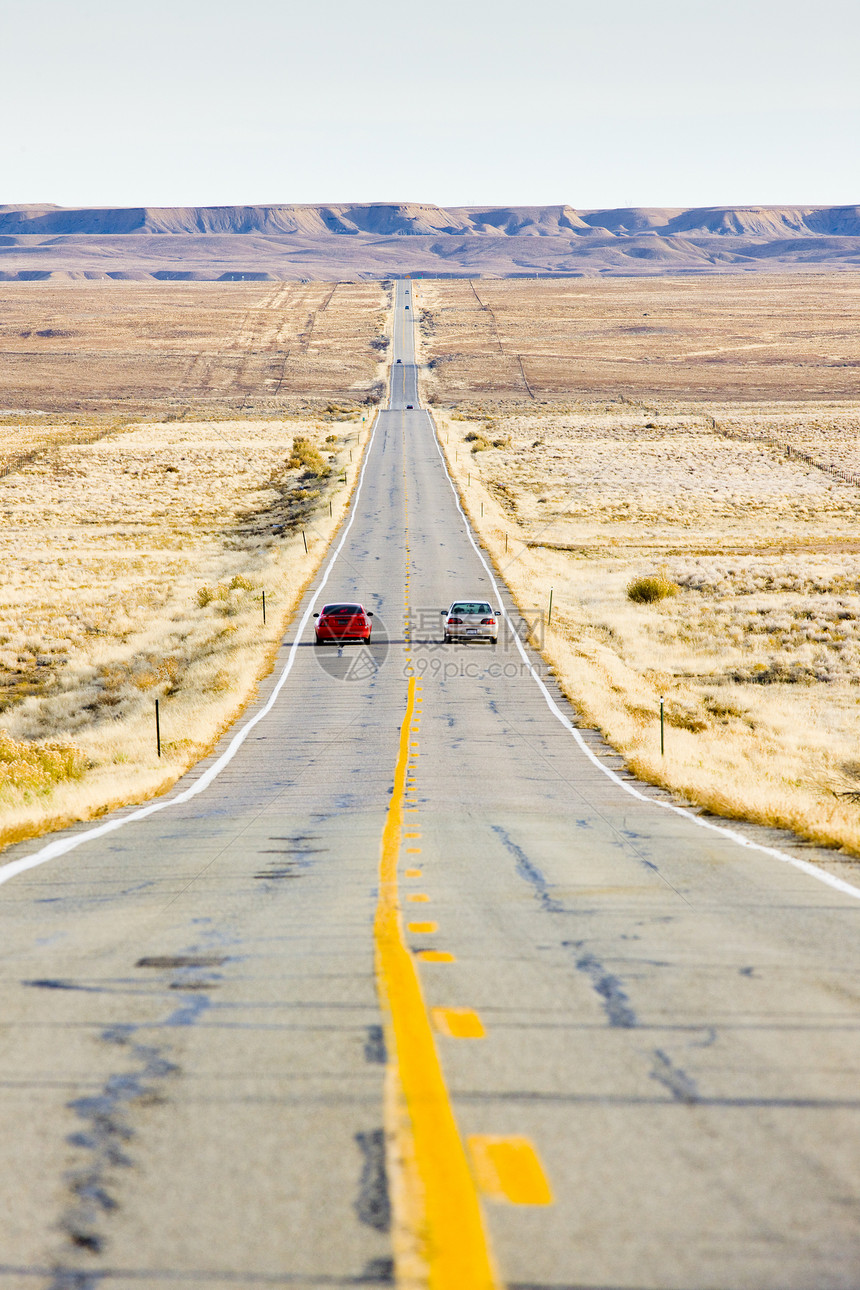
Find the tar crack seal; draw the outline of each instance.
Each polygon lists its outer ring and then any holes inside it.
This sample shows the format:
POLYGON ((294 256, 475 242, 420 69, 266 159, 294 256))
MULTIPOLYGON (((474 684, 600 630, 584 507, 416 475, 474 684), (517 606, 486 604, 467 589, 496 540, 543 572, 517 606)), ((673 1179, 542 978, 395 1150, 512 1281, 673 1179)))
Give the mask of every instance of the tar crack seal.
POLYGON ((517 873, 532 886, 543 908, 551 912, 565 912, 564 907, 551 893, 550 885, 542 873, 532 862, 518 844, 513 841, 505 830, 500 825, 493 825, 492 829, 515 860, 517 873))
MULTIPOLYGON (((103 1250, 104 1238, 99 1229, 102 1217, 118 1209, 118 1203, 111 1194, 112 1179, 118 1169, 132 1165, 126 1146, 134 1135, 128 1113, 131 1104, 156 1099, 155 1083, 177 1072, 178 1068, 162 1056, 159 1048, 131 1043, 132 1028, 119 1026, 105 1032, 101 1038, 108 1042, 127 1047, 134 1069, 109 1077, 98 1094, 73 1100, 69 1105, 84 1125, 68 1137, 69 1144, 87 1153, 86 1164, 69 1173, 66 1180, 73 1199, 62 1220, 62 1226, 75 1250, 97 1255, 103 1250)), ((73 1268, 55 1267, 50 1290, 67 1290, 72 1286, 83 1288, 95 1283, 89 1273, 73 1268)))
POLYGON ((665 1086, 670 1092, 675 1100, 689 1105, 697 1103, 702 1099, 694 1079, 675 1065, 663 1050, 654 1050, 654 1067, 650 1076, 665 1086))
POLYGON ((382 1026, 376 1025, 367 1026, 367 1034, 364 1047, 364 1059, 369 1063, 384 1065, 387 1061, 387 1054, 384 1033, 382 1026))
POLYGON ((355 1135, 355 1140, 363 1156, 362 1169, 359 1185, 359 1193, 354 1206, 359 1220, 379 1232, 389 1232, 391 1223, 391 1215, 385 1157, 385 1139, 383 1130, 378 1129, 367 1133, 360 1132, 355 1135))
POLYGON ((587 975, 600 998, 605 1012, 611 1026, 622 1028, 636 1028, 638 1020, 620 980, 615 976, 607 971, 593 954, 587 952, 576 961, 577 969, 587 975))

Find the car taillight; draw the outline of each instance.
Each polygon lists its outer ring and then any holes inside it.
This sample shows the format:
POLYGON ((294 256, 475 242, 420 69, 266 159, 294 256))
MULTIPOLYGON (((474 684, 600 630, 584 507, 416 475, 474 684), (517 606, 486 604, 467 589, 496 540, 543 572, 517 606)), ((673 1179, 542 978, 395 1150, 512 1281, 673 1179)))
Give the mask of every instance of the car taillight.
POLYGON ((447 621, 449 625, 462 625, 463 620, 458 617, 449 617, 447 621))
POLYGON ((481 621, 481 625, 496 625, 496 620, 493 618, 483 618, 481 621))

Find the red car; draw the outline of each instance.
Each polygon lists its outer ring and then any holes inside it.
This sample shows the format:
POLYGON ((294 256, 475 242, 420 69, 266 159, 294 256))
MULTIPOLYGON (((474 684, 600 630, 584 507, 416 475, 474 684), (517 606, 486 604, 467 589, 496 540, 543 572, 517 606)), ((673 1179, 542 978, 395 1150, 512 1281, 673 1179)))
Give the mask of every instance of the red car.
POLYGON ((320 612, 313 615, 317 620, 315 627, 316 645, 323 645, 330 642, 342 642, 354 640, 370 643, 372 626, 370 620, 373 616, 373 612, 366 612, 362 604, 350 603, 337 603, 324 606, 320 612))

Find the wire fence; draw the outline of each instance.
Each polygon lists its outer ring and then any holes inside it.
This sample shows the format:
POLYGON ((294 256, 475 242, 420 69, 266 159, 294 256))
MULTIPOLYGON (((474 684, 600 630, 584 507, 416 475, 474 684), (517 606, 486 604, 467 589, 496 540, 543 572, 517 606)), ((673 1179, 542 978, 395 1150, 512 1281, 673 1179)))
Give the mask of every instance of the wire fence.
POLYGON ((842 467, 826 461, 793 446, 780 439, 750 432, 746 433, 740 430, 730 429, 721 425, 713 418, 709 418, 713 430, 724 437, 740 441, 766 445, 783 453, 786 458, 800 461, 833 477, 855 486, 860 485, 860 475, 847 470, 842 467))

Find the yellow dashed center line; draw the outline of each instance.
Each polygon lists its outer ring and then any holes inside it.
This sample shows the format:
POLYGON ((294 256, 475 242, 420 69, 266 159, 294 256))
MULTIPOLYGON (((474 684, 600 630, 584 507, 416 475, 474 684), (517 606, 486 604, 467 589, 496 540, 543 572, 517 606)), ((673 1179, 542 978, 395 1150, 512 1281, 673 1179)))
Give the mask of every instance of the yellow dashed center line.
POLYGON ((491 1198, 521 1205, 548 1205, 553 1203, 553 1195, 537 1154, 528 1138, 521 1136, 472 1135, 467 1140, 475 1176, 482 1191, 491 1198))
POLYGON ((485 1038, 485 1031, 480 1018, 474 1010, 462 1007, 456 1008, 434 1007, 430 1011, 434 1026, 440 1034, 455 1038, 485 1038))
MULTIPOLYGON (((414 799, 421 716, 411 650, 409 510, 404 499, 407 564, 404 593, 404 632, 408 682, 407 710, 401 728, 394 786, 381 841, 379 896, 374 927, 377 982, 391 1057, 386 1082, 386 1131, 394 1139, 392 1189, 396 1284, 430 1290, 502 1290, 493 1263, 478 1193, 479 1185, 490 1197, 520 1204, 550 1204, 549 1188, 534 1149, 526 1138, 470 1137, 471 1165, 457 1126, 432 1031, 453 1039, 481 1039, 485 1034, 480 1016, 470 1007, 426 1007, 414 960, 451 965, 456 957, 448 951, 423 949, 412 955, 404 937, 398 890, 398 867, 402 840, 420 838, 421 833, 403 833, 404 814, 418 810, 408 799, 414 799)), ((427 936, 439 931, 437 922, 408 922, 408 932, 427 936)), ((429 902, 427 893, 412 892, 405 899, 415 903, 429 902)), ((421 869, 406 869, 406 877, 421 878, 421 869)), ((407 854, 420 854, 421 847, 410 847, 407 854)))
MULTIPOLYGON (((395 1279, 399 1285, 420 1285, 428 1290, 501 1290, 492 1265, 478 1194, 450 1103, 414 961, 403 935, 398 892, 398 867, 404 819, 409 738, 415 711, 416 683, 413 675, 408 682, 407 708, 401 731, 394 785, 381 842, 379 895, 374 928, 377 980, 390 1053, 394 1056, 386 1086, 386 1130, 395 1140, 394 1158, 400 1163, 393 1185, 395 1279)), ((410 931, 436 931, 435 923, 410 924, 410 931)), ((408 671, 412 660, 407 652, 408 671)))

